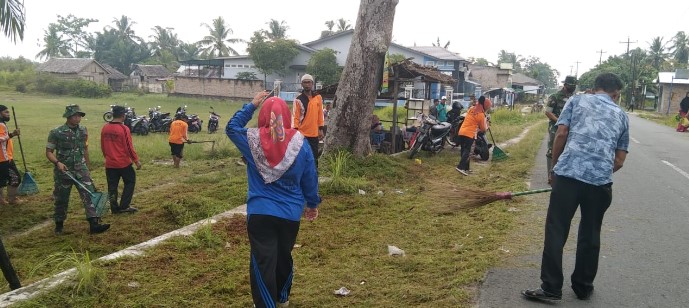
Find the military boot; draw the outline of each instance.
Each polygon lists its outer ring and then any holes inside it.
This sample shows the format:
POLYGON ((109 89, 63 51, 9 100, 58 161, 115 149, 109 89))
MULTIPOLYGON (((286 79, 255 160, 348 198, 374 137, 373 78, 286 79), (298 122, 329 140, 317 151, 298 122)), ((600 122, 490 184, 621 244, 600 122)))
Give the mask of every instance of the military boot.
POLYGON ((104 232, 108 230, 110 226, 109 224, 101 224, 100 217, 92 217, 88 219, 90 227, 90 233, 92 234, 96 234, 104 232))
POLYGON ((22 204, 22 200, 18 198, 17 197, 18 194, 17 193, 18 187, 10 186, 8 186, 8 200, 9 204, 13 205, 17 205, 22 204))

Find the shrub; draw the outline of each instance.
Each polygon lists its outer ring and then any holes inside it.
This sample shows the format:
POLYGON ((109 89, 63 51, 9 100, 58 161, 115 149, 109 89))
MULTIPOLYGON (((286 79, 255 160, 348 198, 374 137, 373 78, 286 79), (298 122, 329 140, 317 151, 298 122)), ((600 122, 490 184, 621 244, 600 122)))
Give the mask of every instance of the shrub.
POLYGON ((112 91, 108 85, 96 83, 97 82, 83 80, 75 80, 70 82, 68 86, 70 94, 74 96, 85 98, 94 98, 109 97, 112 93, 112 91))
POLYGON ((21 83, 15 86, 15 91, 22 93, 26 93, 26 91, 27 89, 25 84, 21 83))

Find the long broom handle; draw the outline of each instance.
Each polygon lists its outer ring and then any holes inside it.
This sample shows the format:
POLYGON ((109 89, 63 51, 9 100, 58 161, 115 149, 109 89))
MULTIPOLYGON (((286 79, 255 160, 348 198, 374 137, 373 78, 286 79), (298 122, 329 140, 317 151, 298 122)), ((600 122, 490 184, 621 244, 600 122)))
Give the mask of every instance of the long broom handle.
POLYGON ((546 189, 528 190, 530 191, 515 192, 511 194, 514 198, 514 196, 518 196, 534 194, 548 192, 552 191, 552 188, 544 188, 546 189))
POLYGON ((489 129, 487 129, 491 137, 491 141, 492 140, 494 145, 497 146, 497 144, 496 144, 492 134, 492 130, 491 132, 490 127, 487 128, 489 129))
MULTIPOLYGON (((28 172, 27 170, 26 162, 21 141, 20 135, 17 135, 17 139, 20 147, 20 151, 24 168, 25 173, 28 172)), ((14 107, 12 105, 11 109, 12 108, 13 119, 15 124, 15 129, 18 129, 18 124, 16 118, 14 107)))

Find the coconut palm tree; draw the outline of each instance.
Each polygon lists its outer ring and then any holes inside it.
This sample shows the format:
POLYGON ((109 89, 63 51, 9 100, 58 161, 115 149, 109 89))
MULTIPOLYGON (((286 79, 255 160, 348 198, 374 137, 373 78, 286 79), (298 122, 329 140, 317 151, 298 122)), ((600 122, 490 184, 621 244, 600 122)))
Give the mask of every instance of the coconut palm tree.
POLYGON ((202 52, 210 57, 218 56, 219 57, 231 55, 238 55, 238 52, 228 45, 228 43, 232 44, 242 42, 242 39, 232 38, 227 39, 228 35, 233 34, 233 30, 227 25, 222 17, 219 17, 213 20, 212 26, 205 23, 200 24, 206 27, 210 33, 201 40, 197 42, 202 48, 202 52))
POLYGON ((174 28, 164 28, 160 26, 156 26, 152 29, 155 33, 149 37, 153 40, 150 43, 151 49, 155 55, 160 56, 163 51, 168 51, 174 54, 177 48, 180 43, 179 39, 177 38, 177 34, 173 32, 174 28))
POLYGON ((337 25, 338 29, 337 32, 340 32, 348 30, 352 28, 351 24, 346 20, 344 18, 340 18, 339 20, 338 18, 337 25))
POLYGON ((652 66, 659 72, 662 64, 666 62, 666 48, 667 42, 663 43, 663 37, 655 37, 649 45, 649 52, 648 56, 652 66))
POLYGON ((330 21, 326 21, 325 24, 327 28, 327 30, 321 31, 321 36, 319 37, 323 38, 331 35, 335 33, 333 30, 335 23, 333 20, 328 20, 330 21))
POLYGON ((73 56, 69 53, 70 47, 68 41, 64 39, 59 32, 58 25, 54 24, 50 24, 48 30, 44 31, 45 35, 43 39, 44 43, 44 48, 35 56, 40 59, 44 58, 48 59, 54 57, 69 57, 73 56))
POLYGON ((137 39, 138 40, 142 40, 137 36, 132 28, 136 22, 132 21, 128 16, 123 15, 118 19, 116 18, 112 20, 116 27, 113 27, 120 38, 125 39, 133 40, 137 39))
POLYGON ((284 20, 280 22, 272 18, 268 23, 268 30, 264 30, 263 32, 267 38, 271 40, 284 39, 286 38, 286 32, 289 28, 284 20))
POLYGON ((23 40, 25 23, 25 12, 23 2, 20 0, 0 0, 0 28, 4 33, 4 35, 14 42, 16 43, 17 39, 23 40))
POLYGON ((196 43, 181 43, 178 47, 178 60, 181 61, 196 59, 198 59, 201 54, 201 51, 198 44, 196 43))
POLYGON ((689 62, 689 38, 684 31, 680 31, 673 37, 673 46, 671 47, 671 51, 674 59, 679 63, 686 64, 689 62))

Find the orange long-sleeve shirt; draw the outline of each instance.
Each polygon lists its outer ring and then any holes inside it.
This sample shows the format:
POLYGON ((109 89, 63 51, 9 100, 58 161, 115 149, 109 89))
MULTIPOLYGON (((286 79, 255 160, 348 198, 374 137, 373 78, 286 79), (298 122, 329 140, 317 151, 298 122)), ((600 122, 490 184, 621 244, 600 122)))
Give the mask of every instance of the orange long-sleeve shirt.
POLYGON ((9 135, 9 130, 5 123, 0 123, 0 162, 10 161, 13 160, 13 145, 12 140, 9 135))
POLYGON ((292 126, 299 131, 306 137, 319 137, 319 128, 324 126, 324 119, 322 98, 318 93, 314 96, 309 96, 303 93, 302 92, 295 100, 293 104, 293 117, 292 126))
POLYGON ((472 107, 467 113, 461 127, 460 127, 458 135, 467 137, 472 138, 476 137, 477 128, 481 131, 486 131, 487 127, 486 123, 485 114, 482 112, 477 112, 475 108, 472 107))

